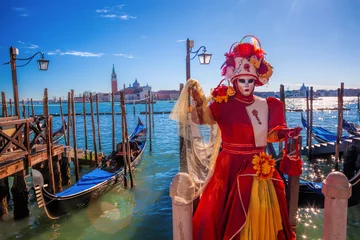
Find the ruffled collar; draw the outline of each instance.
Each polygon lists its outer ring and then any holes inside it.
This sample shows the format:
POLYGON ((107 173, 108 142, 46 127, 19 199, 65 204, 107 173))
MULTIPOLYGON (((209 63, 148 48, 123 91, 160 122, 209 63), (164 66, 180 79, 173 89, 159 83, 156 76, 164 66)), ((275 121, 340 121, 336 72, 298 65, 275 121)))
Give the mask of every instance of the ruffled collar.
POLYGON ((253 103, 255 99, 253 94, 249 95, 250 96, 245 96, 240 93, 237 92, 234 97, 235 97, 236 100, 246 104, 251 104, 253 103))

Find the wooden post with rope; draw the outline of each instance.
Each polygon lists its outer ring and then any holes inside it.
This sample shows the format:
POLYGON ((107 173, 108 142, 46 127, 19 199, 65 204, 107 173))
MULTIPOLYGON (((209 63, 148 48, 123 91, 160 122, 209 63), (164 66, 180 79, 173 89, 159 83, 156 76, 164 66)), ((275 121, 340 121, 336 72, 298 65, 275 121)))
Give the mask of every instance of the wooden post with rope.
POLYGON ((127 140, 125 131, 126 131, 125 121, 126 117, 125 112, 124 100, 124 96, 120 91, 120 105, 121 115, 122 133, 122 147, 121 145, 123 159, 124 165, 124 187, 127 187, 127 159, 126 146, 126 142, 127 140))
POLYGON ((154 95, 151 96, 151 100, 152 110, 151 108, 152 115, 151 113, 152 119, 152 131, 154 128, 154 95))
POLYGON ((76 183, 80 178, 79 167, 78 154, 77 150, 76 131, 76 115, 75 111, 74 94, 74 90, 71 90, 71 103, 72 121, 72 128, 73 140, 74 158, 75 171, 76 183))
MULTIPOLYGON (((187 172, 187 167, 186 154, 184 144, 184 139, 181 135, 179 138, 179 145, 180 163, 180 172, 187 172)), ((181 83, 179 89, 180 95, 183 89, 184 85, 184 84, 181 83)), ((180 123, 179 127, 180 129, 184 127, 180 123)))
POLYGON ((102 153, 101 137, 100 132, 100 127, 99 112, 99 105, 98 94, 95 95, 96 103, 96 112, 97 122, 98 138, 99 148, 99 152, 102 153))
POLYGON ((116 151, 115 146, 116 148, 115 143, 115 120, 114 113, 115 115, 114 108, 114 94, 112 91, 111 95, 112 113, 112 152, 114 152, 115 153, 116 151))
MULTIPOLYGON (((306 90, 306 119, 308 126, 309 126, 309 92, 310 91, 306 90)), ((308 148, 308 152, 310 148, 309 144, 309 142, 310 134, 309 136, 310 131, 309 127, 306 130, 306 145, 308 148)))
POLYGON ((47 88, 45 88, 44 93, 44 113, 46 124, 46 129, 45 127, 46 135, 47 153, 48 163, 50 191, 54 194, 56 192, 55 187, 55 183, 53 167, 53 163, 52 158, 53 154, 52 137, 52 119, 50 115, 49 117, 48 104, 48 92, 47 88))
POLYGON ((31 97, 31 103, 32 113, 32 117, 36 116, 35 115, 34 107, 33 100, 31 97))
POLYGON ((2 94, 2 117, 8 117, 7 106, 7 104, 5 92, 0 93, 2 94))
POLYGON ((24 100, 22 100, 22 113, 24 120, 26 117, 26 109, 24 100))
POLYGON ((335 149, 335 171, 339 171, 340 152, 339 147, 340 149, 340 143, 342 135, 343 116, 343 102, 344 88, 344 84, 342 81, 341 86, 342 87, 338 89, 338 118, 337 131, 337 135, 335 149))
POLYGON ((28 97, 27 102, 27 117, 30 118, 30 102, 28 97))
POLYGON ((87 161, 88 145, 87 131, 86 110, 86 97, 84 93, 83 95, 83 99, 82 97, 83 103, 83 113, 84 129, 84 133, 85 149, 85 158, 87 161))
POLYGON ((149 89, 148 94, 148 106, 149 122, 149 139, 150 143, 149 146, 149 150, 152 151, 152 130, 151 115, 151 108, 150 110, 151 104, 151 93, 149 89))
POLYGON ((62 99, 63 98, 59 98, 60 106, 60 116, 61 114, 62 127, 64 131, 64 137, 65 145, 67 145, 67 135, 65 129, 66 129, 65 126, 65 121, 63 112, 62 99))
POLYGON ((99 164, 98 159, 97 145, 96 140, 96 135, 95 122, 94 118, 93 103, 93 99, 92 99, 93 97, 91 91, 90 94, 90 101, 91 117, 92 125, 93 141, 93 145, 95 153, 95 160, 97 164, 99 164))
POLYGON ((10 115, 8 116, 12 116, 13 115, 12 112, 13 109, 12 104, 12 99, 9 99, 9 105, 10 109, 9 113, 10 115))
POLYGON ((308 126, 309 130, 309 137, 308 154, 308 160, 311 160, 312 158, 312 135, 313 117, 313 88, 311 85, 310 90, 310 100, 309 98, 310 103, 310 107, 309 112, 310 110, 308 126))
POLYGON ((122 117, 124 124, 124 137, 126 140, 126 150, 125 152, 126 156, 125 160, 126 159, 128 167, 130 178, 130 183, 132 189, 134 187, 134 183, 132 167, 131 160, 131 153, 130 144, 127 127, 126 111, 125 104, 125 97, 123 93, 119 93, 121 94, 121 101, 122 117))
POLYGON ((135 103, 135 99, 133 102, 133 114, 136 115, 136 110, 135 103))

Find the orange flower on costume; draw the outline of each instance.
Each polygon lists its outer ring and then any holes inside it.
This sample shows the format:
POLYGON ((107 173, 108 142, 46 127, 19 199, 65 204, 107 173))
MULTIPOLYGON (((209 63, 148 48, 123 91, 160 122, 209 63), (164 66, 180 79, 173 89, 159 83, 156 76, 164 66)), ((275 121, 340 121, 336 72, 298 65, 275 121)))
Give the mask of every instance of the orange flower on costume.
POLYGON ((264 152, 262 152, 258 155, 254 155, 253 160, 252 158, 253 169, 256 170, 256 174, 259 178, 259 180, 266 180, 271 178, 274 172, 275 160, 271 158, 272 157, 268 155, 264 152))
POLYGON ((233 96, 235 93, 235 91, 233 87, 224 85, 220 85, 214 89, 211 94, 214 101, 218 102, 219 103, 224 102, 222 101, 227 102, 229 96, 233 96))

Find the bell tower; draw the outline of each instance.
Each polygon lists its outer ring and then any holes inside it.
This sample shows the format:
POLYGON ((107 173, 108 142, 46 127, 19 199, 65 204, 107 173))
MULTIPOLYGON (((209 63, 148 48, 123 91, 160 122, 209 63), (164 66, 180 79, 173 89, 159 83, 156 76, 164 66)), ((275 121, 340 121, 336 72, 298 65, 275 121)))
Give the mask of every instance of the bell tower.
POLYGON ((116 93, 118 91, 117 88, 117 76, 115 72, 114 65, 113 63, 113 67, 111 77, 111 85, 112 93, 116 93))

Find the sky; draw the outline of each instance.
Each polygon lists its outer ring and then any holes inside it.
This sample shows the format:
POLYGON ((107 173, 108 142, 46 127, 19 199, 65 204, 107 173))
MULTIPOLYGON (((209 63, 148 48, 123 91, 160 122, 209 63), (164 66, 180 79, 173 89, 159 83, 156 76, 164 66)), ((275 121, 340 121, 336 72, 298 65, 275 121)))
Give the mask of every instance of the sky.
MULTIPOLYGON (((194 51, 204 45, 208 52, 213 54, 210 65, 200 65, 197 58, 191 61, 191 77, 199 81, 206 94, 222 80, 220 67, 225 59, 224 55, 233 43, 240 41, 244 35, 251 34, 259 38, 262 47, 267 54, 266 59, 274 68, 274 72, 267 86, 257 87, 256 91, 278 91, 281 83, 290 89, 298 89, 304 83, 317 89, 337 89, 343 81, 346 88, 360 88, 360 46, 360 0, 260 0, 256 1, 244 0, 111 0, 94 1, 75 0, 50 1, 0 0, 0 63, 9 62, 9 48, 13 46, 19 49, 18 58, 27 58, 40 51, 50 63, 47 71, 39 71, 37 65, 38 55, 26 66, 17 68, 17 76, 20 100, 29 98, 42 99, 44 88, 48 88, 49 98, 67 96, 67 92, 73 89, 78 94, 88 90, 96 92, 111 92, 111 72, 114 63, 119 89, 124 84, 128 85, 137 79, 141 85, 149 84, 153 91, 179 89, 179 84, 186 81, 185 59, 186 55, 186 38, 194 40, 194 51)), ((5 91, 7 98, 13 97, 10 65, 0 65, 0 91, 5 91)), ((17 60, 17 65, 22 65, 24 61, 17 60)))

